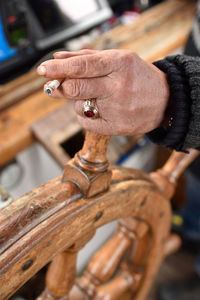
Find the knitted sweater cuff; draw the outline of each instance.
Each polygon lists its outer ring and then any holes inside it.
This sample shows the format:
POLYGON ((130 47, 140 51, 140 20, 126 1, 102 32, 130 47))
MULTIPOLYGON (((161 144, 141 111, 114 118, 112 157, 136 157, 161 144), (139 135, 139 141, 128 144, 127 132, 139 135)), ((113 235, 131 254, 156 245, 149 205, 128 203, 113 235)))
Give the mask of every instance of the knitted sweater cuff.
POLYGON ((189 95, 190 93, 188 83, 181 68, 172 61, 167 58, 156 62, 153 64, 167 74, 167 79, 169 84, 170 92, 170 103, 172 103, 172 109, 171 116, 173 120, 171 126, 165 127, 160 127, 155 129, 147 134, 151 141, 159 145, 175 149, 178 151, 185 151, 184 143, 188 129, 190 116, 190 108, 189 95))
POLYGON ((190 94, 189 92, 188 102, 190 102, 190 113, 189 124, 185 139, 183 145, 183 149, 192 148, 200 149, 200 57, 197 57, 185 55, 178 55, 172 56, 167 58, 168 61, 173 63, 180 68, 182 73, 183 73, 189 87, 190 94))

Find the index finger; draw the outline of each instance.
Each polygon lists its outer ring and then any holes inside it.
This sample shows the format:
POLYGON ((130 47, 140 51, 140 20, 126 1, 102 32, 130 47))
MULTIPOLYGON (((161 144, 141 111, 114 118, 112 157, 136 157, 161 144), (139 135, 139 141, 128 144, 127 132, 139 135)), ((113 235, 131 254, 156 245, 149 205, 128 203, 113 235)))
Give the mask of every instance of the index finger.
POLYGON ((63 59, 71 57, 85 55, 89 55, 94 54, 100 52, 100 50, 86 49, 82 49, 82 50, 70 52, 71 51, 63 51, 55 52, 53 55, 55 59, 63 59))
POLYGON ((58 59, 50 60, 44 62, 39 66, 37 70, 39 75, 41 75, 45 77, 54 79, 59 78, 85 78, 100 77, 105 76, 109 74, 113 71, 114 65, 110 59, 108 55, 101 53, 102 54, 97 53, 97 54, 86 55, 71 57, 62 60, 58 59))

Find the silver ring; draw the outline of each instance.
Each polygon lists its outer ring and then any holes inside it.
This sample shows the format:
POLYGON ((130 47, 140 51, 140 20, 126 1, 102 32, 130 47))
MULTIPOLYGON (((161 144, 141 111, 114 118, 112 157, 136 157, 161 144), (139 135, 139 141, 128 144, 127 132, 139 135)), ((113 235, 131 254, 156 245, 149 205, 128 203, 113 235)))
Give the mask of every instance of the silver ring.
POLYGON ((98 108, 96 104, 96 99, 87 99, 89 100, 85 100, 83 104, 83 114, 88 118, 93 118, 91 119, 97 118, 99 117, 99 113, 98 108))

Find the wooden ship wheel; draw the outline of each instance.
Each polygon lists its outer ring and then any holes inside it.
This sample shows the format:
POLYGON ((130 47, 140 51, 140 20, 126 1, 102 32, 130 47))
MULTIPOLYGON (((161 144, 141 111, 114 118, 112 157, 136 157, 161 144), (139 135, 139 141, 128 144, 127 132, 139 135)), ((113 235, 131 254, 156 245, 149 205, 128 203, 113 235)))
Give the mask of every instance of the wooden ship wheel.
POLYGON ((180 239, 175 235, 170 234, 171 212, 170 199, 174 192, 177 181, 180 175, 190 163, 199 153, 195 150, 191 150, 189 154, 181 153, 173 153, 163 168, 150 174, 140 171, 126 168, 109 166, 106 156, 106 152, 110 137, 87 132, 83 147, 66 166, 62 177, 57 178, 33 190, 16 200, 0 211, 0 300, 9 299, 18 289, 43 267, 51 261, 46 276, 46 285, 44 291, 36 300, 79 300, 83 299, 110 300, 125 299, 123 295, 129 295, 126 299, 145 300, 160 266, 164 258, 178 249, 180 245, 180 239), (93 236, 97 228, 114 220, 119 220, 118 227, 115 233, 107 243, 94 255, 81 277, 76 278, 76 260, 78 252, 93 236))

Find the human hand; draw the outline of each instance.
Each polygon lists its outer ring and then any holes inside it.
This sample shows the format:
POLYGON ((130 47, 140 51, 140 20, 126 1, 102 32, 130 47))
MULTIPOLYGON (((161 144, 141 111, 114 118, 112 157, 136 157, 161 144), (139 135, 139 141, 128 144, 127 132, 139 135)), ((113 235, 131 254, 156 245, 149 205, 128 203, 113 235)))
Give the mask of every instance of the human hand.
POLYGON ((162 121, 169 97, 169 89, 165 73, 161 71, 153 65, 144 61, 134 52, 127 50, 108 50, 102 51, 86 50, 82 50, 77 52, 59 52, 54 55, 55 59, 43 62, 38 69, 38 74, 51 79, 63 78, 64 80, 59 88, 53 92, 52 96, 56 98, 66 98, 75 100, 75 110, 78 115, 78 120, 83 127, 87 130, 107 135, 133 135, 146 133, 158 127, 162 121), (96 103, 99 113, 99 118, 92 119, 84 116, 83 109, 84 99, 96 98, 96 103))

